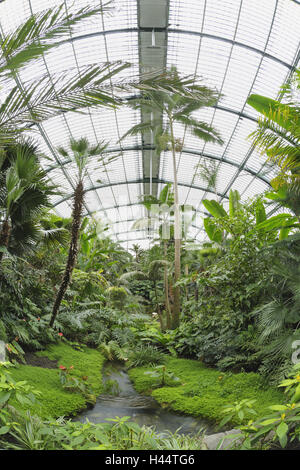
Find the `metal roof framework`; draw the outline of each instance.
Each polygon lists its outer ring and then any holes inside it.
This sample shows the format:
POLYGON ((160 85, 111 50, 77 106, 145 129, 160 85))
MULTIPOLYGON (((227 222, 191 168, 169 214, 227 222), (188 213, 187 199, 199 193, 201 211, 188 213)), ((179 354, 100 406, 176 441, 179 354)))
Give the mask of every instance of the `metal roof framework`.
MULTIPOLYGON (((61 44, 18 75, 19 87, 29 79, 46 73, 50 75, 70 67, 80 67, 85 65, 122 59, 132 64, 132 68, 121 73, 119 77, 138 76, 145 71, 162 70, 173 65, 184 75, 202 76, 205 84, 218 89, 223 96, 215 107, 201 110, 194 116, 211 124, 220 131, 224 141, 223 146, 203 142, 191 134, 182 126, 176 126, 175 134, 184 141, 183 151, 177 155, 177 165, 180 203, 193 206, 197 212, 197 221, 191 225, 191 235, 197 242, 205 239, 202 222, 203 212, 202 200, 206 198, 217 199, 227 207, 230 189, 238 189, 244 201, 265 190, 274 176, 274 169, 266 168, 264 160, 252 146, 248 136, 256 128, 257 112, 245 103, 250 93, 257 93, 277 99, 282 84, 288 80, 300 61, 300 1, 294 0, 118 0, 111 15, 100 16, 82 23, 72 34, 66 35, 61 44), (197 164, 213 161, 218 165, 217 189, 213 193, 196 170, 197 164)), ((151 133, 126 138, 121 145, 116 142, 131 126, 151 118, 146 112, 138 112, 123 106, 116 110, 106 109, 90 109, 86 114, 64 113, 33 127, 29 134, 39 141, 41 151, 53 160, 44 159, 42 163, 50 179, 61 187, 66 196, 53 196, 54 209, 62 216, 69 216, 76 172, 73 162, 63 160, 56 150, 60 146, 67 146, 70 138, 87 137, 92 144, 105 139, 110 142, 108 152, 120 152, 120 157, 108 165, 104 171, 95 158, 90 160, 86 182, 85 214, 112 222, 112 237, 128 247, 137 242, 144 247, 148 247, 153 234, 146 230, 132 230, 132 221, 148 215, 139 200, 142 194, 158 195, 167 182, 172 182, 172 162, 170 152, 163 152, 158 158, 155 154, 151 133)), ((61 0, 4 0, 0 5, 0 25, 3 33, 10 31, 31 14, 61 3, 61 0)), ((101 0, 76 0, 76 7, 101 4, 101 0)), ((66 13, 73 4, 73 0, 65 0, 66 13)), ((111 81, 111 93, 116 92, 111 81)), ((163 115, 152 118, 164 120, 163 115)))

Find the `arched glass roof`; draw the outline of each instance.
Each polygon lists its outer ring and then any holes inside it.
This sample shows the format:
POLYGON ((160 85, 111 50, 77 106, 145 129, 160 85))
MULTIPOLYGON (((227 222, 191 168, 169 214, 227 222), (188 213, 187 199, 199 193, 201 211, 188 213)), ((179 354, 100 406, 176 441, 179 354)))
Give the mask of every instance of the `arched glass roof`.
MULTIPOLYGON (((275 173, 265 167, 264 161, 252 147, 247 137, 256 127, 257 112, 245 103, 250 93, 262 94, 277 99, 280 87, 290 76, 300 62, 300 1, 293 0, 117 0, 112 15, 99 16, 83 23, 57 47, 20 73, 20 82, 45 73, 51 74, 67 68, 108 61, 121 60, 130 62, 133 68, 122 71, 120 76, 137 76, 144 71, 174 66, 184 75, 191 74, 203 76, 205 85, 217 88, 223 95, 215 107, 197 112, 196 117, 211 124, 220 131, 225 145, 205 144, 178 125, 175 135, 183 139, 183 150, 177 158, 180 203, 195 206, 198 214, 191 227, 190 236, 202 241, 203 198, 218 198, 226 205, 230 188, 238 189, 244 200, 264 190, 275 173), (194 167, 200 162, 216 162, 219 169, 216 190, 213 194, 194 167)), ((57 146, 67 146, 70 138, 87 137, 92 144, 104 139, 110 142, 108 150, 112 155, 121 152, 121 156, 109 165, 104 172, 100 171, 98 161, 91 159, 88 165, 88 176, 86 182, 85 213, 111 221, 113 238, 123 243, 146 245, 150 233, 146 229, 132 230, 133 221, 146 215, 140 200, 141 194, 159 194, 165 183, 172 182, 172 164, 170 152, 165 151, 158 160, 151 149, 151 141, 137 136, 125 138, 120 148, 118 140, 130 127, 143 119, 141 113, 124 107, 115 111, 107 109, 91 110, 86 114, 66 113, 46 121, 30 132, 40 143, 41 150, 52 159, 42 161, 50 179, 63 188, 65 196, 58 195, 53 198, 56 211, 63 216, 70 216, 75 169, 73 164, 59 156, 57 146)), ((11 30, 32 13, 60 4, 62 0, 4 0, 0 5, 0 25, 3 32, 11 30)), ((76 0, 76 7, 102 4, 99 0, 76 0)), ((75 2, 65 0, 66 11, 75 2)))

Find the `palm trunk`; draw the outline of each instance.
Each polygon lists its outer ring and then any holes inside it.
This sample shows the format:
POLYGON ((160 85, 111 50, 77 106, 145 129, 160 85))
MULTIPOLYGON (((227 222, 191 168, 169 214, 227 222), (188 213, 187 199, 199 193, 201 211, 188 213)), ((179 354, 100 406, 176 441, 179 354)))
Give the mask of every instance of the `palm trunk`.
MULTIPOLYGON (((185 264, 185 276, 187 277, 189 273, 189 268, 188 264, 185 264)), ((186 283, 185 289, 186 299, 188 300, 189 297, 188 286, 186 283)))
POLYGON ((50 326, 52 327, 59 311, 62 300, 71 280, 72 272, 74 268, 76 262, 78 251, 78 240, 79 236, 82 212, 83 203, 84 195, 83 184, 81 180, 77 186, 75 190, 74 199, 74 203, 72 215, 72 222, 71 239, 68 256, 66 267, 62 280, 61 284, 56 297, 53 308, 50 322, 50 326))
MULTIPOLYGON (((178 188, 177 177, 176 158, 176 154, 174 138, 172 118, 169 116, 171 136, 172 154, 173 165, 174 187, 174 201, 175 205, 174 216, 175 214, 174 221, 174 259, 174 285, 179 281, 181 273, 181 233, 180 214, 179 207, 178 188)), ((174 329, 178 327, 180 322, 180 287, 175 285, 174 290, 174 302, 172 316, 172 328, 174 329)))
POLYGON ((154 290, 155 294, 156 306, 157 311, 160 324, 161 330, 163 333, 164 329, 164 324, 161 310, 159 304, 157 290, 157 286, 155 281, 154 284, 154 290))
MULTIPOLYGON (((168 267, 164 265, 164 281, 165 297, 166 317, 167 329, 171 329, 171 311, 169 299, 169 294, 168 275, 168 267)), ((167 257, 167 244, 165 240, 164 242, 164 258, 166 261, 167 257)))
MULTIPOLYGON (((4 220, 0 233, 0 247, 8 248, 10 237, 11 231, 11 227, 9 222, 9 218, 8 217, 4 220)), ((2 260, 4 252, 2 251, 0 251, 0 263, 2 260)))

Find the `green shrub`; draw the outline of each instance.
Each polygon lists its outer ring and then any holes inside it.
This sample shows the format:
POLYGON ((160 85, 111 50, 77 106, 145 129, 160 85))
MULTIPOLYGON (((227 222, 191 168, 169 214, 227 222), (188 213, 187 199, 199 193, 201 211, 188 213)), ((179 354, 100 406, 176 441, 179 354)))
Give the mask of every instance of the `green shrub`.
POLYGON ((109 419, 109 423, 102 423, 96 424, 89 422, 83 423, 60 419, 47 421, 29 412, 25 413, 13 412, 9 415, 0 415, 0 419, 5 426, 1 427, 3 431, 0 437, 0 447, 9 450, 109 450, 113 449, 120 450, 150 450, 154 449, 161 450, 166 449, 175 450, 203 449, 201 432, 195 436, 188 436, 170 433, 166 436, 162 436, 150 427, 141 427, 136 423, 130 422, 128 417, 109 419))
POLYGON ((0 340, 4 341, 6 343, 8 341, 5 328, 4 324, 0 319, 0 340))
POLYGON ((135 350, 129 354, 128 365, 130 367, 137 367, 146 365, 150 365, 161 364, 165 362, 166 358, 165 354, 164 354, 156 347, 149 344, 141 344, 136 346, 135 350))

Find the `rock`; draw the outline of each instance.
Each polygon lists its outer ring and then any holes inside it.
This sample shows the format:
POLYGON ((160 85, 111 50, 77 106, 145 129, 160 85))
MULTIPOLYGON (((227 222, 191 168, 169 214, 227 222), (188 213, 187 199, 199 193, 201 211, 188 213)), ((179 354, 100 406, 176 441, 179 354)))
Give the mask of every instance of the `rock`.
POLYGON ((5 362, 6 360, 6 353, 5 344, 4 342, 0 340, 0 362, 5 362))
POLYGON ((207 449, 210 450, 217 450, 215 449, 222 450, 229 449, 231 448, 239 442, 239 439, 235 438, 230 438, 229 436, 233 434, 240 434, 240 430, 238 429, 233 429, 231 430, 226 432, 222 432, 206 436, 204 439, 204 443, 207 449), (220 441, 223 443, 219 446, 220 441))

